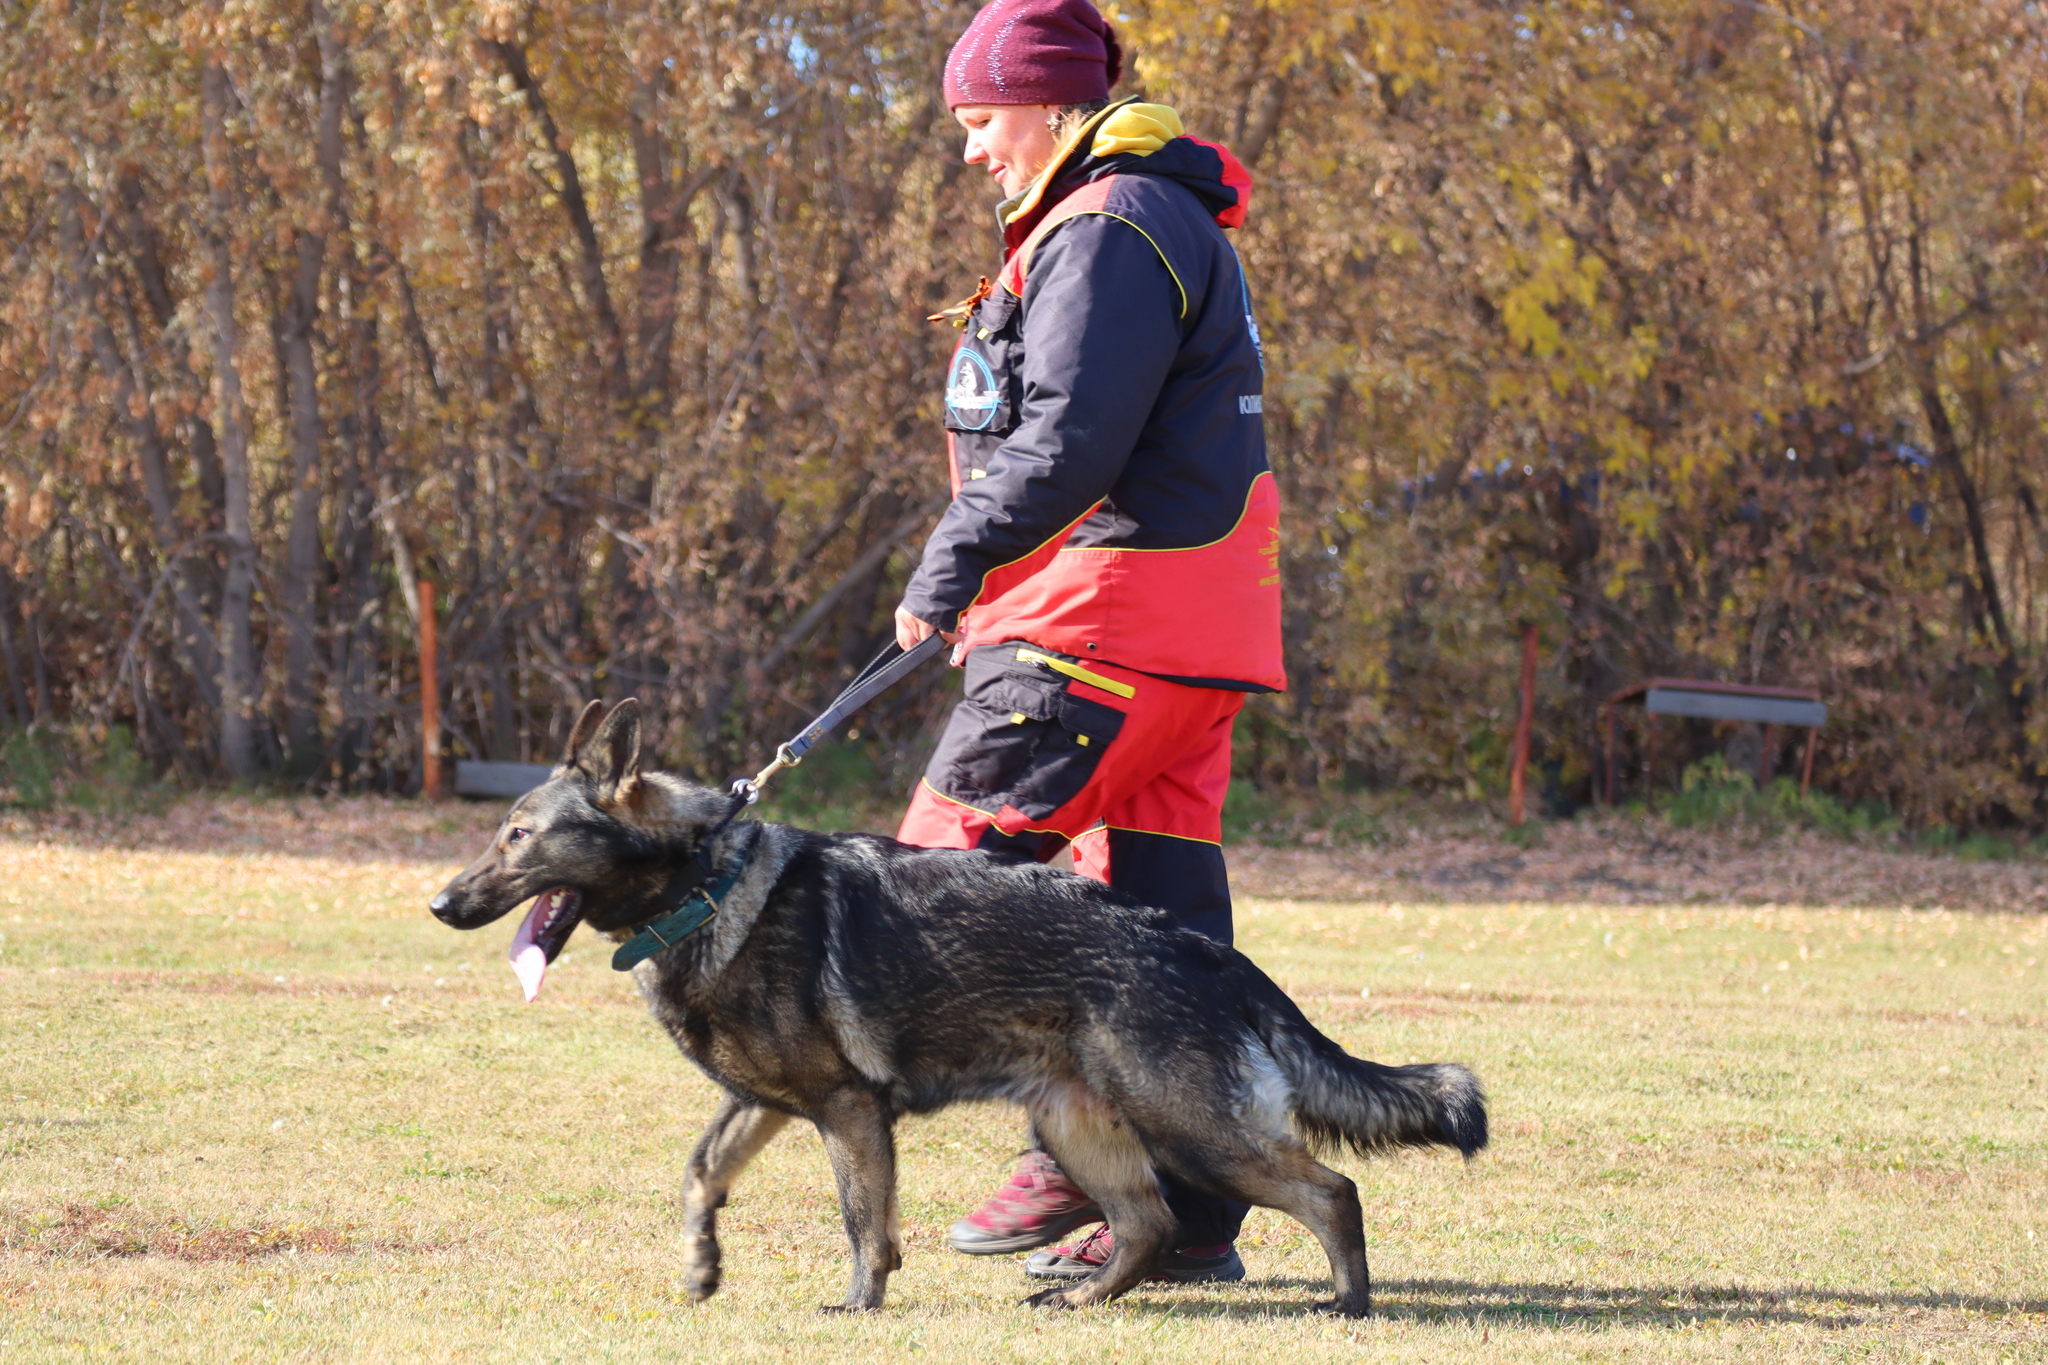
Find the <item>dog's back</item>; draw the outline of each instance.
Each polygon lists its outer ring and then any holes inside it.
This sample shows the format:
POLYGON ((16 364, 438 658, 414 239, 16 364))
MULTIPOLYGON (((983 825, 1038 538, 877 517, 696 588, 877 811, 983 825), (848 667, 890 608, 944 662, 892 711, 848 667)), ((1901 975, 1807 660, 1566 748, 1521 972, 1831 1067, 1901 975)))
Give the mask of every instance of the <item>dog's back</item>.
POLYGON ((1172 926, 1170 917, 1100 883, 1033 865, 1004 864, 875 841, 897 852, 883 862, 903 869, 898 904, 916 907, 906 920, 926 926, 934 960, 969 973, 970 1006, 950 970, 929 978, 937 988, 927 1020, 971 1015, 961 1043, 982 1052, 988 1043, 973 1018, 1025 1040, 1010 1066, 1040 1058, 1040 1036, 1058 1019, 1077 1066, 1093 1056, 1086 1040, 1102 1030, 1164 1065, 1194 1066, 1193 1058, 1244 1059, 1256 1070, 1262 1045, 1289 1087, 1289 1111, 1313 1142, 1348 1145, 1361 1153, 1407 1145, 1445 1145, 1470 1158, 1488 1141, 1483 1097, 1472 1073, 1457 1065, 1387 1067, 1354 1058, 1315 1028, 1271 978, 1235 948, 1172 926))
POLYGON ((1172 926, 1169 917, 1096 881, 983 854, 913 848, 878 836, 790 832, 797 843, 762 929, 789 912, 806 919, 830 1016, 861 1025, 847 1051, 867 1061, 899 1109, 915 1113, 963 1100, 1001 1097, 1027 1101, 1036 1090, 1077 1080, 1107 1085, 1102 1050, 1090 1041, 1104 1035, 1183 1074, 1218 1059, 1240 1073, 1271 1064, 1288 1090, 1287 1111, 1312 1142, 1369 1152, 1404 1145, 1446 1145, 1470 1157, 1487 1142, 1484 1100, 1471 1073, 1455 1065, 1387 1067, 1353 1058, 1320 1032, 1266 974, 1235 949, 1172 926))

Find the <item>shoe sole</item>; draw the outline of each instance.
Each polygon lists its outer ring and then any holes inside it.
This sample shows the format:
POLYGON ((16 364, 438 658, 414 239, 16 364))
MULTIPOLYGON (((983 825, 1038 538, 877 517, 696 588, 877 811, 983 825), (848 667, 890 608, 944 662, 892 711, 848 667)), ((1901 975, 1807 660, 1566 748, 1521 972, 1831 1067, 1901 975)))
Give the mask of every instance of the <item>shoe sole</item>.
MULTIPOLYGON (((1210 1269, 1156 1272, 1146 1277, 1146 1283, 1166 1283, 1187 1284, 1236 1282, 1245 1279, 1246 1272, 1241 1259, 1210 1269)), ((1080 1266, 1072 1268, 1042 1268, 1026 1266, 1026 1275, 1033 1279, 1070 1282, 1082 1280, 1093 1274, 1099 1266, 1080 1266)))
POLYGON ((1098 1207, 1090 1206, 1044 1227, 1040 1232, 1005 1238, 980 1238, 964 1244, 958 1234, 949 1232, 948 1245, 958 1253, 968 1255, 1004 1255, 1036 1250, 1054 1243, 1079 1228, 1106 1220, 1098 1207))

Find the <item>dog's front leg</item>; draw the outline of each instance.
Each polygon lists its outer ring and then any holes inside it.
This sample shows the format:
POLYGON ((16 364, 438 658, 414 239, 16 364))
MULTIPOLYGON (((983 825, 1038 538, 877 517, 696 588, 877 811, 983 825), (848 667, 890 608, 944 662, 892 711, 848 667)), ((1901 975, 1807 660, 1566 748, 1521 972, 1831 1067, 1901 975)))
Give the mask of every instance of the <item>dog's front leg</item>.
POLYGON ((882 1305, 888 1275, 902 1264, 896 1202, 896 1178, 892 1120, 873 1094, 849 1089, 838 1091, 814 1117, 834 1172, 844 1221, 853 1254, 852 1278, 843 1311, 873 1311, 882 1305))
POLYGON ((729 1188, 742 1169, 788 1121, 788 1116, 727 1094, 689 1158, 683 1194, 687 1293, 696 1302, 710 1297, 719 1287, 721 1254, 715 1231, 717 1210, 725 1204, 729 1188))

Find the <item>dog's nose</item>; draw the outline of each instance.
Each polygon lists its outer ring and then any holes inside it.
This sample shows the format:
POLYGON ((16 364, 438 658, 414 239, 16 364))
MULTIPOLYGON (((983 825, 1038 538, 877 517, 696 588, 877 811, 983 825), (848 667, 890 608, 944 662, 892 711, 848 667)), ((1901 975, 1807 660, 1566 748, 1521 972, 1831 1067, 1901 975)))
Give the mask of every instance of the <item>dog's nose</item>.
POLYGON ((430 910, 438 916, 444 913, 449 907, 451 903, 451 898, 445 889, 433 897, 429 904, 430 910))

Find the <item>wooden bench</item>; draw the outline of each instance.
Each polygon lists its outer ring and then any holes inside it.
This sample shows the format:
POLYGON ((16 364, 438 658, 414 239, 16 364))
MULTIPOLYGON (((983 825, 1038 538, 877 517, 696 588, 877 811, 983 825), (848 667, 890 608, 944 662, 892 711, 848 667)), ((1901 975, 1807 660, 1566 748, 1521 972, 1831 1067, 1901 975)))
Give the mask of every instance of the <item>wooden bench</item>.
MULTIPOLYGON (((1773 750, 1775 726, 1784 725, 1809 727, 1803 764, 1801 795, 1806 795, 1810 788, 1818 730, 1825 722, 1827 709, 1817 690, 1658 677, 1611 695, 1603 708, 1603 733, 1606 752, 1604 803, 1612 806, 1619 791, 1616 764, 1616 707, 1626 704, 1642 704, 1647 713, 1757 723, 1766 726, 1763 749, 1766 763, 1773 750)), ((1760 788, 1769 775, 1759 772, 1760 788)))

